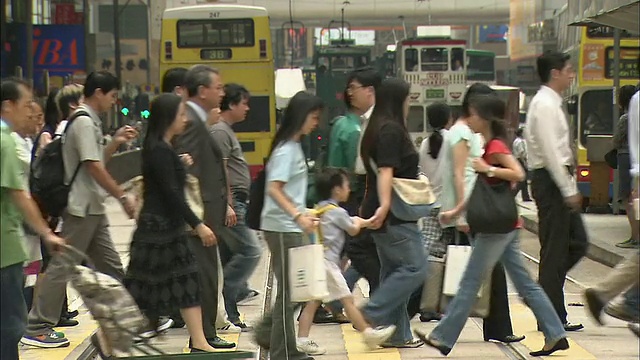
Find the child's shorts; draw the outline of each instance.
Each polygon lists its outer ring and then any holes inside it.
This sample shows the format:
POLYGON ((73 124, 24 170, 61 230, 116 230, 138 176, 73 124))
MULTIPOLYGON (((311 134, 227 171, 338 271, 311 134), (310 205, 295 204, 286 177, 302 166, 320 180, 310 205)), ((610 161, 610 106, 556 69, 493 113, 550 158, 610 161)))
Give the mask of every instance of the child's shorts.
POLYGON ((325 265, 327 276, 326 278, 329 295, 324 301, 329 302, 342 299, 352 295, 342 272, 338 265, 326 259, 325 260, 325 265))

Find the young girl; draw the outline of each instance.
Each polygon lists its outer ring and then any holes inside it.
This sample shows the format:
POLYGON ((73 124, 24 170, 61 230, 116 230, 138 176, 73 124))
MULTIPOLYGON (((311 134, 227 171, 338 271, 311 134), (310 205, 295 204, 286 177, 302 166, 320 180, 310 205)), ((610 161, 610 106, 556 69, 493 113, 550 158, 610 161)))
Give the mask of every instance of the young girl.
POLYGON ((308 237, 303 234, 311 234, 316 228, 318 219, 306 211, 307 181, 308 172, 304 154, 300 141, 317 127, 324 104, 321 99, 305 92, 298 92, 290 101, 281 121, 280 127, 275 135, 266 168, 266 179, 264 203, 261 215, 261 228, 272 255, 273 270, 275 274, 278 288, 274 306, 271 314, 266 316, 261 323, 257 325, 255 330, 256 342, 262 346, 270 349, 271 359, 304 360, 313 359, 297 349, 294 327, 293 306, 290 299, 288 275, 289 268, 288 249, 308 244, 308 237))
MULTIPOLYGON (((476 300, 476 296, 483 280, 498 262, 502 263, 515 285, 518 292, 533 312, 545 337, 545 344, 542 350, 531 352, 531 356, 547 356, 559 350, 565 350, 569 348, 564 328, 547 295, 531 277, 523 264, 519 246, 518 231, 518 224, 514 223, 512 232, 506 233, 477 233, 474 237, 474 245, 469 261, 459 285, 459 289, 454 299, 449 305, 445 316, 428 336, 422 329, 414 331, 426 344, 439 350, 441 354, 448 355, 458 338, 476 300)), ((468 125, 474 132, 482 135, 486 141, 484 154, 472 161, 473 170, 479 174, 477 181, 486 181, 491 184, 503 182, 520 182, 524 177, 524 172, 504 141, 507 134, 502 121, 493 115, 495 108, 506 106, 501 100, 492 95, 476 95, 469 100, 470 115, 468 119, 468 125)), ((460 206, 441 215, 447 223, 460 214, 466 209, 466 199, 460 206)))
MULTIPOLYGON (((359 217, 350 217, 347 211, 338 205, 347 201, 351 192, 348 175, 345 170, 336 168, 328 168, 318 175, 316 179, 316 193, 319 199, 325 199, 317 204, 316 209, 327 209, 320 217, 320 227, 319 231, 325 250, 325 265, 327 276, 327 285, 329 292, 329 298, 322 300, 329 301, 340 300, 349 318, 356 329, 363 334, 365 343, 372 349, 378 346, 388 339, 395 331, 395 326, 380 327, 375 329, 366 321, 359 310, 355 305, 353 297, 340 268, 341 253, 346 240, 345 232, 352 236, 357 235, 361 229, 371 225, 371 219, 365 220, 359 217)), ((308 337, 316 310, 320 305, 321 301, 313 301, 306 304, 300 316, 297 345, 298 349, 311 355, 320 355, 327 351, 308 337)))

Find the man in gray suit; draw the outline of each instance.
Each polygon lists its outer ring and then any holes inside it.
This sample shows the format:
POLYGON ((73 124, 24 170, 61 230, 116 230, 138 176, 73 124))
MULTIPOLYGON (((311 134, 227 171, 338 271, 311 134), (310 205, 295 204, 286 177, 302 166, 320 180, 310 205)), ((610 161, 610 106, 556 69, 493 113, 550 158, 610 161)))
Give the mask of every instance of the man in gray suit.
MULTIPOLYGON (((185 132, 175 140, 175 146, 177 153, 189 153, 193 159, 193 164, 189 167, 189 172, 198 178, 204 207, 204 221, 213 231, 217 239, 226 238, 228 229, 225 225, 228 216, 235 216, 234 211, 229 212, 228 191, 226 174, 220 149, 209 134, 206 123, 209 112, 214 108, 219 107, 220 100, 224 95, 223 84, 217 70, 205 65, 195 65, 185 75, 185 87, 187 94, 187 116, 188 120, 185 132)), ((204 247, 198 236, 190 238, 190 245, 198 263, 200 275, 202 315, 204 333, 210 345, 215 348, 234 348, 236 344, 227 341, 217 336, 215 327, 218 304, 218 246, 204 247)))

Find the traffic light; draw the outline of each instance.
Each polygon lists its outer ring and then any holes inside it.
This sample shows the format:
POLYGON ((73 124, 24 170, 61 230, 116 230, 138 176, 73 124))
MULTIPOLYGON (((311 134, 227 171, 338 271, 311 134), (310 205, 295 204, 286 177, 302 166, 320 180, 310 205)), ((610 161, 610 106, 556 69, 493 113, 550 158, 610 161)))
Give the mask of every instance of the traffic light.
POLYGON ((121 110, 121 113, 125 116, 127 116, 129 113, 130 112, 128 108, 127 107, 123 107, 121 110))
POLYGON ((144 109, 146 110, 141 111, 140 116, 141 114, 141 118, 146 119, 148 119, 150 115, 150 114, 149 110, 144 109))

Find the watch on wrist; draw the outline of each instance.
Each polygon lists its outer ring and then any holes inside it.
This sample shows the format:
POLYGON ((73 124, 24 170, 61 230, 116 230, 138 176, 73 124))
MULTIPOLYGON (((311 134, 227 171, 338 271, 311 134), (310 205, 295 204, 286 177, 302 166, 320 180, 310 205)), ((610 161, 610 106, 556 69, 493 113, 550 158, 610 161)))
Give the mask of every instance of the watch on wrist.
POLYGON ((492 178, 496 175, 495 174, 496 167, 492 166, 490 167, 489 168, 487 172, 487 176, 491 178, 492 178))

